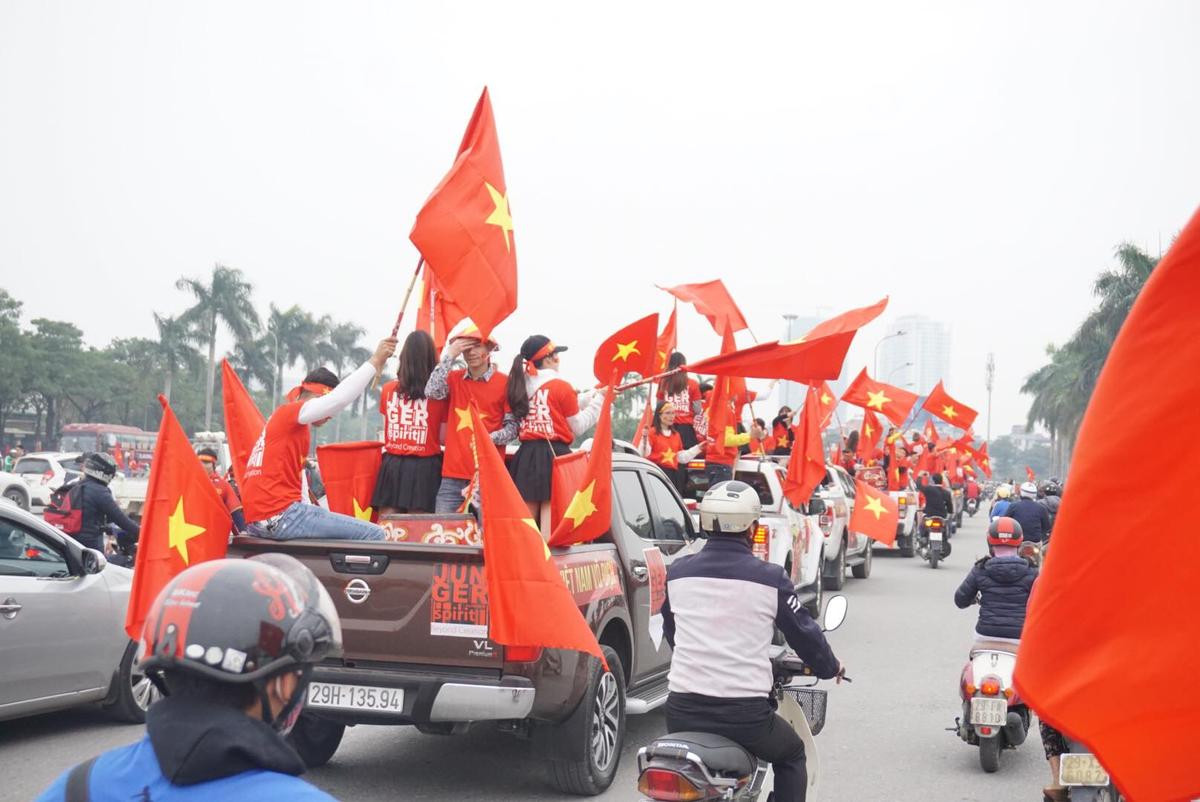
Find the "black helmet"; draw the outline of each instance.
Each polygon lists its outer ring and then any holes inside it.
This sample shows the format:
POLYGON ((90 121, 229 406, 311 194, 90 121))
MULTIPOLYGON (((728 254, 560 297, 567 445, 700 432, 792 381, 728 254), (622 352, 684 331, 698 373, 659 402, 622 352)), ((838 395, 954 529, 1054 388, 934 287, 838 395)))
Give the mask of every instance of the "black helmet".
POLYGON ((117 473, 118 467, 114 458, 106 452, 93 452, 85 455, 82 461, 81 470, 84 475, 94 478, 106 485, 110 483, 117 473))
POLYGON ((141 668, 167 693, 159 675, 163 670, 186 672, 212 681, 254 684, 262 701, 264 720, 280 729, 289 723, 304 697, 312 666, 325 658, 340 656, 342 644, 340 620, 330 597, 311 571, 294 558, 284 554, 264 554, 248 559, 223 559, 200 563, 185 570, 164 586, 147 614, 140 642, 141 668), (292 699, 272 722, 266 697, 266 682, 276 675, 299 669, 303 674, 292 699))

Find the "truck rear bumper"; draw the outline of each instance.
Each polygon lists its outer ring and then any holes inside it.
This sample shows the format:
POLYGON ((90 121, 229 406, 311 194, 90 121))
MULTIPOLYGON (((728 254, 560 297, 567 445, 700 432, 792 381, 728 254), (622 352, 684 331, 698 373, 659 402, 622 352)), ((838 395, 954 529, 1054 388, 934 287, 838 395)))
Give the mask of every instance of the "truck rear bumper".
POLYGON ((316 682, 400 689, 404 691, 403 712, 349 709, 309 706, 309 711, 342 723, 398 724, 451 723, 496 720, 525 719, 534 705, 536 691, 529 679, 517 676, 500 677, 497 671, 489 674, 404 668, 394 670, 378 668, 354 668, 323 665, 315 668, 312 679, 316 682))

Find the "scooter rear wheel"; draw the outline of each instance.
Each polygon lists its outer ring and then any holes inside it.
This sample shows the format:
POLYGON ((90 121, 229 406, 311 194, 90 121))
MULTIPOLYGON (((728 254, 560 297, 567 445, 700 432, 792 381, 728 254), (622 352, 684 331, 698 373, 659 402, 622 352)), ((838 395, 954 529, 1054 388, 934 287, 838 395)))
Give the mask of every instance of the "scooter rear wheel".
POLYGON ((993 773, 999 770, 1001 746, 1000 735, 990 737, 982 738, 979 745, 979 755, 981 768, 987 773, 993 773))

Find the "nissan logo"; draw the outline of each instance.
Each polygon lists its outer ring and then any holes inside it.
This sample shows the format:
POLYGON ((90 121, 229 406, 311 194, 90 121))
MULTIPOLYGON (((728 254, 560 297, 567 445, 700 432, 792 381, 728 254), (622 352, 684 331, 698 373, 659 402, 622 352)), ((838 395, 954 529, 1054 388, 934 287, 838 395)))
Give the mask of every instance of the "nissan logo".
POLYGON ((371 590, 368 584, 363 580, 357 578, 350 581, 347 585, 344 590, 345 595, 350 602, 354 604, 360 604, 366 601, 370 594, 371 590))

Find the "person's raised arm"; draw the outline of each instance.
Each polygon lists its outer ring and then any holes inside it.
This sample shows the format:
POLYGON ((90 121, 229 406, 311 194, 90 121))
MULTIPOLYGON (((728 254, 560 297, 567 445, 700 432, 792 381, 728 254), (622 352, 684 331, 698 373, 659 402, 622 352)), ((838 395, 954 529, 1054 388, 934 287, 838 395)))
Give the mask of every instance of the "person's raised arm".
POLYGON ((342 381, 326 395, 307 400, 301 408, 298 418, 298 423, 306 425, 331 417, 350 405, 360 395, 366 390, 376 375, 381 372, 387 360, 395 351, 397 339, 389 337, 381 340, 371 358, 342 381))
POLYGON ((447 344, 443 352, 442 358, 431 373, 425 388, 425 397, 436 400, 446 400, 449 396, 448 375, 455 361, 468 345, 468 341, 462 338, 457 338, 447 344))

